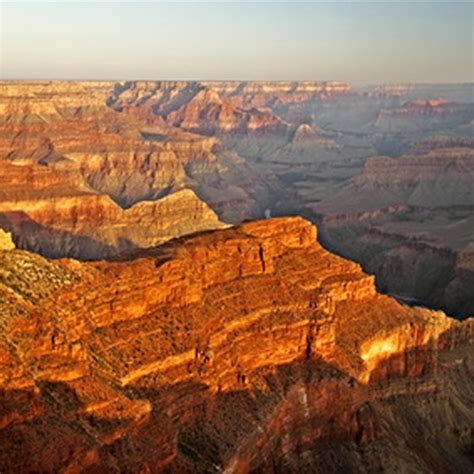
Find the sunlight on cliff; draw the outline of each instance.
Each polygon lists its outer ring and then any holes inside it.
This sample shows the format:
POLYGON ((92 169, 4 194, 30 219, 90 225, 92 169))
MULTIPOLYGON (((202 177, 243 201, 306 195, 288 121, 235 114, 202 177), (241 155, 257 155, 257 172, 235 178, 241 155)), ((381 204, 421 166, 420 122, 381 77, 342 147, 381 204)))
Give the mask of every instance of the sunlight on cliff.
POLYGON ((372 343, 365 351, 361 352, 360 356, 362 360, 367 361, 375 358, 378 359, 385 356, 385 355, 392 354, 399 351, 398 345, 396 343, 392 335, 390 338, 379 340, 372 343))

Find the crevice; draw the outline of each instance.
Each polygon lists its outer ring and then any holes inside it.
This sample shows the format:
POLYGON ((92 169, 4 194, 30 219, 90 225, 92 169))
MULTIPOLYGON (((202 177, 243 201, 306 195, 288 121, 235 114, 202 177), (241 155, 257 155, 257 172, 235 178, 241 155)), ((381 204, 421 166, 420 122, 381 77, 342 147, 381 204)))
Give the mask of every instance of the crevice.
POLYGON ((264 250, 262 246, 260 246, 259 249, 259 254, 260 261, 261 263, 262 271, 264 274, 266 270, 266 266, 264 256, 264 250))

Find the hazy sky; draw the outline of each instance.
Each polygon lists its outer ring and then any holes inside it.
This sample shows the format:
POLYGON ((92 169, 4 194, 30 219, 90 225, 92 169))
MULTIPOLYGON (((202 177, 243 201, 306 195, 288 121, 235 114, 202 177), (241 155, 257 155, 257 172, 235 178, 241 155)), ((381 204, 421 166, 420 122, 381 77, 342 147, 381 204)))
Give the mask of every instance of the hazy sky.
POLYGON ((38 1, 29 3, 16 1, 1 3, 0 76, 4 78, 138 79, 331 79, 360 83, 425 81, 436 82, 474 81, 473 3, 442 2, 350 2, 227 2, 101 2, 85 1, 51 2, 38 1))

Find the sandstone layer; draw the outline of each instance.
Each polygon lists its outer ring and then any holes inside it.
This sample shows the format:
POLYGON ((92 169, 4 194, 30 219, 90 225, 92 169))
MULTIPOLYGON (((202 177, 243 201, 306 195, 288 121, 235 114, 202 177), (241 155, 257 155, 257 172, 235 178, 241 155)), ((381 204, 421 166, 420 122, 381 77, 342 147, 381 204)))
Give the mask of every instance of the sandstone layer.
POLYGON ((193 134, 169 126, 156 115, 144 117, 117 111, 110 107, 110 95, 114 89, 113 83, 71 83, 63 82, 41 83, 25 83, 5 82, 0 84, 0 93, 5 104, 0 111, 0 121, 5 124, 0 134, 0 157, 15 163, 33 163, 78 172, 85 183, 96 191, 110 196, 122 206, 127 207, 142 200, 154 199, 186 187, 193 189, 198 194, 207 192, 211 199, 215 194, 216 208, 220 205, 222 190, 236 188, 230 199, 239 191, 244 200, 252 201, 251 192, 258 193, 264 186, 239 157, 218 145, 215 139, 193 134), (76 85, 82 93, 73 94, 70 89, 76 85))
POLYGON ((143 201, 127 209, 122 209, 108 195, 88 194, 70 197, 66 196, 38 199, 7 201, 0 202, 0 226, 12 233, 18 247, 39 253, 48 257, 58 258, 66 256, 86 260, 105 258, 126 250, 151 247, 180 236, 200 231, 225 227, 214 212, 190 190, 182 190, 155 201, 143 201))
POLYGON ((397 472, 405 471, 470 472, 473 466, 468 452, 472 434, 472 320, 461 323, 438 312, 404 306, 392 298, 376 293, 373 277, 364 274, 358 265, 329 253, 316 242, 316 228, 299 217, 254 222, 175 241, 147 251, 129 253, 113 261, 89 263, 66 260, 52 262, 21 250, 0 251, 0 387, 2 400, 0 418, 0 469, 4 472, 397 472))

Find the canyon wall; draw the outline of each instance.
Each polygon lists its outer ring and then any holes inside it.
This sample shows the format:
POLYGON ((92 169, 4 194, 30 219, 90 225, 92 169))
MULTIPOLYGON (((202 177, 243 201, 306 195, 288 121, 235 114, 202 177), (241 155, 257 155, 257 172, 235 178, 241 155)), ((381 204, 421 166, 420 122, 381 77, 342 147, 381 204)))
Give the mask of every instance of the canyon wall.
POLYGON ((365 270, 376 275, 378 288, 404 300, 440 309, 462 318, 471 315, 474 310, 473 224, 472 213, 474 198, 474 155, 468 141, 436 140, 421 144, 414 153, 397 158, 375 157, 368 159, 362 172, 351 180, 337 193, 316 204, 308 206, 315 213, 314 220, 320 223, 322 242, 333 251, 361 263, 365 270))
POLYGON ((170 238, 206 229, 223 227, 219 217, 228 222, 239 222, 245 218, 261 216, 272 193, 265 182, 248 167, 241 157, 217 143, 216 139, 193 134, 171 127, 156 116, 145 118, 115 111, 106 104, 116 84, 104 82, 52 82, 0 82, 0 121, 3 125, 0 134, 0 218, 2 227, 11 232, 18 246, 52 257, 66 256, 87 259, 97 259, 131 248, 153 246, 170 238))
POLYGON ((299 217, 254 222, 178 240, 144 251, 134 251, 107 262, 51 261, 20 250, 0 252, 0 302, 3 320, 0 329, 0 390, 3 408, 0 417, 0 467, 3 472, 34 471, 77 472, 238 472, 374 470, 391 473, 410 468, 443 472, 468 472, 473 466, 467 453, 473 419, 469 404, 470 378, 472 374, 472 320, 461 323, 438 312, 404 306, 393 299, 377 293, 373 279, 356 264, 329 253, 316 242, 316 228, 299 217))
POLYGON ((446 85, 404 85, 354 87, 335 81, 222 81, 132 81, 114 82, 34 81, 4 81, 0 83, 0 226, 11 233, 17 246, 51 257, 98 259, 124 251, 152 246, 177 236, 271 215, 304 215, 321 224, 323 245, 362 264, 367 271, 375 273, 379 289, 464 317, 472 312, 472 287, 470 211, 473 204, 472 128, 473 124, 472 84, 446 85), (331 224, 350 214, 354 225, 345 229, 331 224), (433 255, 452 255, 440 265, 433 265, 433 255), (410 209, 386 214, 383 209, 406 205, 410 209), (379 218, 359 218, 363 213, 381 211, 379 218))

